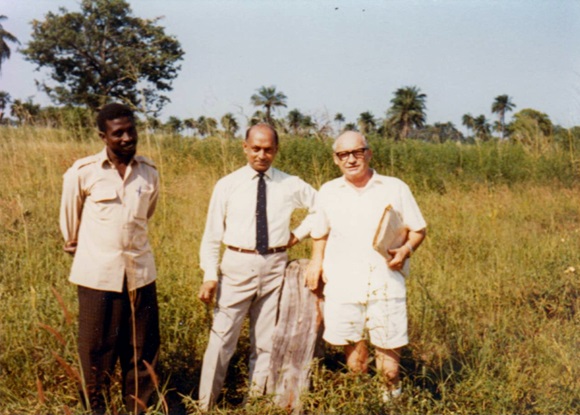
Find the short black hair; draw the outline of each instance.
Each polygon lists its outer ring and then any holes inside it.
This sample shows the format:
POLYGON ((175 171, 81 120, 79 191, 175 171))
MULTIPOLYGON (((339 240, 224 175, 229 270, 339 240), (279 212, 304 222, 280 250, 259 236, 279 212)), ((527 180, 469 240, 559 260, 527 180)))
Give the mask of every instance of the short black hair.
POLYGON ((277 147, 279 146, 279 139, 278 134, 275 128, 271 125, 268 123, 262 122, 257 124, 256 124, 247 128, 245 136, 245 138, 246 142, 249 138, 250 132, 253 128, 258 127, 265 127, 271 130, 274 135, 274 140, 277 147))
POLYGON ((107 104, 101 108, 97 116, 97 125, 100 132, 106 132, 107 128, 106 122, 112 120, 120 118, 127 117, 134 121, 135 119, 134 113, 132 109, 127 106, 123 104, 117 103, 111 103, 107 104))

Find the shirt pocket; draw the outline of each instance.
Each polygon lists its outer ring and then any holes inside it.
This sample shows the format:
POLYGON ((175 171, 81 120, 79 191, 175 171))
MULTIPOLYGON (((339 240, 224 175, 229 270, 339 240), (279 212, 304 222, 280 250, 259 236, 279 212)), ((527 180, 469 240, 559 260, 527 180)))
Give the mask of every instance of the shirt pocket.
POLYGON ((142 185, 135 191, 135 196, 136 198, 134 206, 134 217, 141 219, 147 219, 147 216, 150 205, 151 197, 154 189, 150 186, 146 186, 142 185))
POLYGON ((98 217, 103 218, 108 218, 110 215, 112 210, 119 202, 117 192, 113 189, 99 189, 92 191, 88 198, 92 203, 94 207, 94 210, 98 217))

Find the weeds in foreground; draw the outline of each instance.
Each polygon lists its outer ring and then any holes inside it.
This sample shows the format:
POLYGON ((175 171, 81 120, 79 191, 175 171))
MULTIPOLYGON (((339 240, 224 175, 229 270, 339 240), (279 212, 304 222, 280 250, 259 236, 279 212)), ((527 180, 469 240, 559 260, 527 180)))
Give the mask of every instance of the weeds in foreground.
MULTIPOLYGON (((574 155, 558 151, 532 156, 514 146, 483 145, 478 147, 413 143, 374 143, 374 165, 379 172, 399 176, 410 184, 429 225, 428 237, 414 259, 407 287, 411 342, 403 356, 404 397, 390 405, 378 401, 376 376, 352 378, 343 370, 341 352, 328 347, 325 359, 316 367, 310 390, 302 397, 305 411, 312 414, 405 413, 429 414, 474 413, 575 413, 580 406, 580 366, 577 362, 580 320, 580 194, 577 187, 578 164, 574 155)), ((57 223, 62 175, 75 159, 100 151, 100 142, 70 141, 62 131, 23 129, 0 129, 1 180, 0 185, 0 245, 2 318, 0 325, 0 413, 83 413, 78 392, 76 345, 76 290, 67 280, 71 261, 63 252, 57 223)), ((194 298, 202 279, 197 256, 211 190, 217 178, 243 164, 240 142, 187 141, 173 142, 153 135, 150 146, 142 142, 141 151, 156 161, 163 181, 161 199, 149 230, 159 272, 158 291, 162 347, 158 371, 158 403, 149 413, 195 414, 199 372, 209 330, 205 307, 194 298)), ((315 186, 338 174, 332 164, 328 144, 315 140, 283 140, 277 166, 304 178, 315 186)), ((225 396, 214 413, 277 414, 281 412, 265 398, 241 406, 246 392, 248 338, 245 330, 227 376, 225 396)), ((308 241, 291 250, 292 258, 309 257, 308 241)), ((111 408, 122 408, 118 384, 113 386, 111 408)))

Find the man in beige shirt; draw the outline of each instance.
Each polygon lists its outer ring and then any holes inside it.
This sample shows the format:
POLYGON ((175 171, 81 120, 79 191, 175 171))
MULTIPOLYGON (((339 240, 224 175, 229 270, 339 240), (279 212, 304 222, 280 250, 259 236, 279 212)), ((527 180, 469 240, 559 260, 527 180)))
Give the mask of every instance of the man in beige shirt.
POLYGON ((214 189, 210 203, 205 230, 200 247, 200 265, 204 272, 204 281, 199 292, 199 298, 209 304, 217 293, 213 323, 207 348, 204 357, 199 390, 200 406, 202 410, 207 410, 214 404, 222 388, 228 364, 235 350, 245 316, 250 316, 250 351, 249 378, 252 394, 261 394, 265 392, 280 290, 288 257, 286 250, 310 234, 310 215, 290 233, 290 222, 293 211, 299 208, 305 208, 311 211, 314 205, 316 192, 311 186, 299 178, 271 167, 278 150, 278 137, 276 131, 268 124, 259 124, 248 129, 243 146, 248 164, 219 180, 214 189), (226 247, 220 264, 220 249, 222 242, 226 247))
POLYGON ((138 139, 133 111, 121 104, 107 104, 97 115, 98 132, 106 147, 99 153, 76 161, 64 176, 60 216, 60 226, 65 242, 64 250, 74 256, 70 277, 70 281, 78 286, 79 312, 78 346, 84 380, 83 401, 94 414, 106 413, 110 382, 117 360, 121 363, 123 394, 127 410, 136 413, 143 412, 155 388, 143 361, 155 367, 159 348, 158 312, 155 281, 156 275, 154 260, 147 236, 148 221, 155 209, 159 188, 159 176, 154 164, 144 157, 135 155, 138 139))

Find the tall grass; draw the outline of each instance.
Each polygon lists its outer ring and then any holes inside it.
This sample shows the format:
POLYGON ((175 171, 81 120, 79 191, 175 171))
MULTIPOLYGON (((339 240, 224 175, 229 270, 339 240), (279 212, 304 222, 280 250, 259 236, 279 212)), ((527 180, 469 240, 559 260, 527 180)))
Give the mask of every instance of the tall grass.
MULTIPOLYGON (((304 408, 312 414, 407 413, 576 413, 580 405, 580 367, 578 361, 580 310, 580 196, 578 185, 578 163, 571 149, 532 154, 519 145, 488 143, 471 146, 395 143, 371 139, 374 166, 379 172, 400 177, 411 185, 429 225, 429 236, 414 258, 412 272, 407 284, 411 343, 403 355, 404 398, 387 405, 379 400, 377 377, 352 377, 344 368, 341 350, 327 346, 325 357, 315 369, 312 388, 303 398, 304 408)), ((76 140, 63 130, 0 128, 1 175, 0 188, 0 298, 2 306, 0 329, 0 413, 82 413, 75 376, 79 366, 76 351, 76 289, 67 280, 71 260, 63 253, 58 218, 62 174, 76 159, 101 150, 100 140, 76 140)), ((155 160, 162 176, 162 194, 150 231, 159 274, 158 284, 162 346, 159 370, 160 392, 166 397, 172 413, 195 413, 198 379, 209 328, 209 312, 195 297, 201 281, 198 253, 210 194, 216 179, 244 164, 240 141, 215 139, 197 140, 142 135, 140 152, 155 160)), ((331 159, 330 142, 284 137, 276 165, 283 170, 297 174, 316 187, 339 174, 331 159)), ((246 390, 248 340, 245 332, 226 379, 226 394, 215 413, 283 413, 265 398, 240 405, 246 390)), ((309 243, 304 243, 291 250, 293 258, 309 257, 309 243)), ((111 406, 119 407, 121 400, 117 392, 111 406)), ((161 412, 160 404, 150 412, 161 412)))

